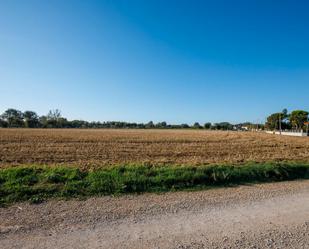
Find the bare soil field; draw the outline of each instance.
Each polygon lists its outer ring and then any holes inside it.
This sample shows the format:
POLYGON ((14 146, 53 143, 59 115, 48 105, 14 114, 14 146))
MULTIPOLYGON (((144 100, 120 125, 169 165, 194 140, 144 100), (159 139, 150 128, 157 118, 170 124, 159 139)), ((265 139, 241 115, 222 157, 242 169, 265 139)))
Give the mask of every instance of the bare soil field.
POLYGON ((149 163, 157 165, 163 164, 198 165, 216 163, 235 163, 275 161, 309 161, 309 138, 287 137, 261 133, 245 132, 206 131, 200 130, 113 130, 51 129, 0 129, 0 167, 4 167, 23 164, 58 164, 73 165, 82 167, 98 167, 126 163, 149 163))

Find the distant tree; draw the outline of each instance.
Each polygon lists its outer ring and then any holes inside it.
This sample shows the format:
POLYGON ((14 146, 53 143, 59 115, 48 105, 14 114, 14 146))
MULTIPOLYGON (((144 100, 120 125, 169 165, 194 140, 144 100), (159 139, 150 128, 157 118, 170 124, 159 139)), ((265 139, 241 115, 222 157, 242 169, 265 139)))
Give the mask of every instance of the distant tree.
POLYGON ((304 128, 304 123, 308 121, 308 115, 309 113, 307 111, 299 110, 294 110, 296 111, 292 111, 292 113, 290 115, 289 119, 293 128, 297 129, 295 130, 300 130, 304 128))
POLYGON ((275 130, 279 128, 280 113, 275 113, 271 114, 271 115, 267 117, 267 120, 265 125, 267 129, 271 130, 275 130))
POLYGON ((144 126, 147 128, 154 128, 155 126, 153 122, 154 121, 150 121, 144 126))
POLYGON ((270 130, 278 130, 281 123, 281 129, 287 129, 289 128, 289 124, 288 119, 289 115, 287 109, 283 109, 283 111, 278 113, 274 113, 267 117, 267 121, 265 124, 265 128, 269 129, 270 130))
POLYGON ((182 124, 181 123, 180 128, 186 128, 184 129, 189 128, 191 127, 187 124, 182 124))
POLYGON ((195 129, 199 129, 202 128, 200 124, 197 122, 196 121, 193 125, 194 130, 195 129))
POLYGON ((208 122, 204 124, 204 128, 206 129, 210 129, 212 124, 209 122, 208 122))
POLYGON ((57 109, 53 110, 50 110, 47 115, 46 118, 47 124, 47 128, 61 128, 63 122, 61 114, 61 111, 57 109))
POLYGON ((232 130, 233 129, 233 125, 231 123, 227 122, 221 122, 220 124, 219 122, 219 127, 223 130, 232 130))
POLYGON ((233 125, 228 122, 222 122, 220 123, 215 123, 212 127, 212 129, 219 130, 231 130, 233 129, 233 125))
POLYGON ((282 111, 283 117, 286 118, 288 117, 288 111, 285 107, 282 111))
POLYGON ((42 128, 47 128, 48 124, 48 120, 47 116, 43 115, 44 116, 40 116, 39 119, 39 126, 42 128))
MULTIPOLYGON (((97 125, 98 127, 98 122, 90 122, 89 125, 91 128, 98 128, 97 125)), ((105 123, 104 125, 105 127, 103 128, 111 128, 109 123, 105 123)))
POLYGON ((159 128, 166 128, 167 127, 167 123, 164 121, 162 122, 160 122, 156 124, 156 127, 159 128))
POLYGON ((54 109, 56 110, 50 110, 47 115, 47 118, 50 120, 56 120, 62 117, 61 115, 61 111, 58 109, 54 109))
POLYGON ((60 117, 57 121, 56 128, 69 128, 70 126, 69 122, 70 123, 66 118, 61 117, 61 119, 60 117))
POLYGON ((25 111, 23 114, 24 121, 25 123, 25 127, 30 128, 35 128, 39 126, 39 117, 35 112, 31 111, 25 111))
POLYGON ((24 126, 23 117, 23 113, 20 111, 15 109, 9 108, 11 109, 7 109, 2 115, 2 119, 6 122, 8 127, 22 127, 24 126))
POLYGON ((0 115, 0 127, 2 128, 6 128, 8 126, 7 122, 3 119, 2 119, 0 115))
POLYGON ((137 123, 131 123, 129 126, 129 128, 137 128, 137 123))
POLYGON ((139 123, 138 125, 137 123, 137 128, 142 129, 146 128, 145 127, 145 124, 141 123, 139 123))
POLYGON ((70 122, 72 123, 72 127, 75 128, 89 128, 89 122, 88 122, 81 120, 77 120, 77 123, 74 124, 74 122, 70 122))

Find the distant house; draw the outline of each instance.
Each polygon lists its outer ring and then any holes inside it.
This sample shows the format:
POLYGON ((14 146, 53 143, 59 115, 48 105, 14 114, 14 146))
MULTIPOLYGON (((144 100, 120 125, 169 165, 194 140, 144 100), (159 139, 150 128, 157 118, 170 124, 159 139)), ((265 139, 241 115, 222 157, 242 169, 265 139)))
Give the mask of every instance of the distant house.
POLYGON ((242 125, 241 130, 248 131, 249 129, 249 127, 247 126, 243 126, 242 125))

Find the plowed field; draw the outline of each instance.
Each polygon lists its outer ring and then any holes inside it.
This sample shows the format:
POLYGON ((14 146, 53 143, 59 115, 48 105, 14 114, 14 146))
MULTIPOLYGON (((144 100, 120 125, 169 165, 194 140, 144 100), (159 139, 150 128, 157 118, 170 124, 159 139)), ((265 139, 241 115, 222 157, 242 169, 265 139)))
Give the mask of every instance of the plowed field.
POLYGON ((257 162, 290 160, 291 161, 304 161, 309 162, 309 138, 287 137, 261 133, 247 132, 234 132, 191 130, 95 130, 70 129, 0 129, 0 167, 4 167, 23 164, 57 164, 74 165, 83 168, 96 167, 127 163, 175 164, 196 165, 215 163, 243 163, 251 161, 257 162))

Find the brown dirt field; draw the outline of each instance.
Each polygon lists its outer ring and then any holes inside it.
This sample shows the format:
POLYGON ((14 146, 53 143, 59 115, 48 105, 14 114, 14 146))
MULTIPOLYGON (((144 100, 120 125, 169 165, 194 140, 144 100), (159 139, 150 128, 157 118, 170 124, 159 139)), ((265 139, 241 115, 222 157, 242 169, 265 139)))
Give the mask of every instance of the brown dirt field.
POLYGON ((4 167, 23 164, 58 164, 75 165, 81 167, 95 167, 127 163, 177 164, 196 165, 218 163, 235 163, 275 161, 302 161, 309 162, 309 138, 278 136, 263 133, 210 131, 196 130, 113 130, 51 129, 0 129, 0 167, 4 167))

